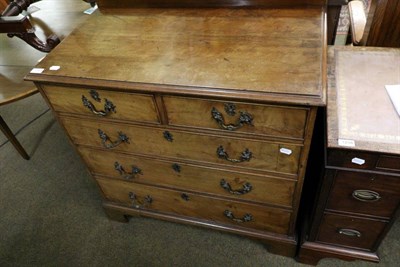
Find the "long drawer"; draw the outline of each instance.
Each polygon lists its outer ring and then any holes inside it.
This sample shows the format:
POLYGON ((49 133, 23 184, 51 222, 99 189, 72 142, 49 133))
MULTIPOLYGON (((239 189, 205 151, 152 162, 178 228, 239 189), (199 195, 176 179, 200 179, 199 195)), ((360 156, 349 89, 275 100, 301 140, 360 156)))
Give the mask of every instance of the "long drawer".
POLYGON ((167 113, 169 124, 179 126, 214 129, 252 134, 273 136, 298 139, 303 139, 309 109, 305 108, 296 107, 254 104, 250 104, 238 102, 232 102, 191 98, 168 96, 163 97, 167 113))
POLYGON ((75 144, 91 146, 98 148, 102 148, 113 146, 114 150, 142 154, 146 154, 171 158, 184 159, 221 164, 228 168, 232 166, 249 169, 290 174, 297 174, 302 145, 289 144, 233 138, 229 138, 221 136, 216 136, 165 129, 129 125, 115 124, 103 122, 69 118, 65 117, 61 119, 70 136, 75 144))
POLYGON ((370 215, 379 216, 389 218, 392 216, 400 202, 400 177, 398 177, 387 175, 380 175, 372 173, 343 171, 336 171, 336 174, 334 182, 327 205, 327 209, 370 215))
POLYGON ((214 223, 218 223, 234 225, 249 228, 272 232, 279 234, 287 234, 291 216, 290 212, 276 208, 270 208, 265 206, 249 204, 230 200, 223 200, 185 192, 159 188, 150 186, 136 184, 115 180, 98 178, 97 180, 106 199, 136 209, 147 209, 160 212, 196 218, 210 221, 214 223))
POLYGON ((103 90, 98 90, 79 88, 52 86, 43 85, 42 87, 50 101, 55 111, 60 112, 90 116, 94 118, 102 117, 119 120, 155 123, 159 123, 160 122, 155 102, 153 96, 144 94, 116 92, 103 90))
POLYGON ((166 186, 173 188, 217 195, 225 197, 287 207, 292 207, 292 202, 296 181, 267 176, 254 175, 192 165, 177 162, 158 159, 151 159, 118 153, 112 152, 100 151, 79 147, 78 150, 94 175, 103 175, 112 178, 135 182, 166 186))

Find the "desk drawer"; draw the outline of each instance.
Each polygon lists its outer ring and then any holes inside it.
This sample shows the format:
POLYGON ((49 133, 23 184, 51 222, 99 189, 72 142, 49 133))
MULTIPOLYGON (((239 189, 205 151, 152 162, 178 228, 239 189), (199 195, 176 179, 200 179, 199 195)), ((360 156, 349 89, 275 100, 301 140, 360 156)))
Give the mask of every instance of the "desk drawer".
POLYGON ((288 138, 303 139, 309 109, 305 108, 252 104, 236 102, 228 102, 167 96, 163 98, 167 112, 170 125, 195 127, 251 134, 274 136, 288 138))
POLYGON ((178 131, 170 131, 165 129, 98 122, 87 121, 82 119, 62 118, 63 123, 74 143, 80 145, 92 146, 98 148, 103 148, 106 146, 113 146, 112 150, 123 151, 138 154, 145 154, 165 157, 177 159, 183 159, 220 164, 227 168, 234 167, 291 174, 297 174, 300 154, 302 146, 297 145, 241 139, 235 138, 228 138, 221 136, 215 136, 178 131), (290 151, 290 156, 286 153, 281 153, 282 149, 287 149, 283 151, 290 151), (129 139, 122 141, 125 137, 129 139))
POLYGON ((248 204, 240 202, 224 200, 178 191, 165 189, 149 186, 130 183, 121 181, 99 178, 97 180, 106 199, 134 208, 143 209, 147 209, 161 212, 207 220, 217 223, 227 224, 266 231, 287 235, 291 216, 290 212, 276 208, 269 208, 264 206, 248 204))
POLYGON ((120 154, 113 152, 98 151, 81 147, 78 149, 93 174, 100 175, 133 182, 137 182, 156 185, 166 186, 183 190, 189 190, 202 193, 203 192, 233 199, 250 201, 282 206, 291 208, 296 181, 283 179, 279 179, 269 176, 254 175, 243 173, 231 172, 213 168, 209 168, 157 159, 150 159, 128 155, 120 154))
POLYGON ((373 249, 375 245, 387 224, 385 221, 374 220, 330 214, 326 213, 323 218, 320 228, 317 240, 326 243, 343 246, 371 250, 373 249))
POLYGON ((327 158, 327 165, 330 166, 344 167, 346 168, 367 170, 382 171, 390 173, 396 173, 400 174, 400 157, 392 155, 383 155, 376 153, 361 151, 352 150, 328 149, 327 158))
POLYGON ((138 94, 100 90, 96 90, 76 88, 53 86, 48 86, 44 85, 43 88, 47 96, 55 111, 90 116, 94 118, 103 117, 117 120, 159 123, 159 119, 155 102, 152 95, 138 94), (96 111, 102 114, 94 114, 96 111), (86 107, 83 100, 83 99, 85 98, 86 107))
POLYGON ((334 183, 330 195, 327 206, 328 209, 378 216, 390 218, 396 209, 400 202, 400 177, 385 175, 381 175, 366 173, 343 171, 336 171, 334 183))

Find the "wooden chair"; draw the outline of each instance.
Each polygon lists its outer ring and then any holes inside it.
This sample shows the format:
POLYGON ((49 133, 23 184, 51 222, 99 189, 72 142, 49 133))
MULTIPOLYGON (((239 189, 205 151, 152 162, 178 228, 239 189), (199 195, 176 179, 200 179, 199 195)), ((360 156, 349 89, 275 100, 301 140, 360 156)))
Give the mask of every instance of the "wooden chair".
MULTIPOLYGON (((83 0, 86 2, 73 0, 51 0, 41 2, 41 11, 30 17, 20 14, 25 10, 34 2, 39 0, 0 0, 0 34, 3 33, 10 37, 17 36, 36 49, 43 52, 49 52, 61 41, 51 32, 56 32, 62 38, 68 35, 78 24, 83 22, 86 16, 82 11, 86 8, 87 3, 96 4, 94 0, 83 0), (50 36, 44 41, 40 40, 35 34, 34 28, 41 28, 40 36, 50 36), (52 16, 48 16, 50 11, 52 16)), ((0 106, 14 102, 38 93, 36 87, 30 82, 25 82, 23 79, 35 65, 31 59, 27 62, 20 64, 16 64, 14 59, 11 57, 4 60, 0 68, 0 106)), ((2 117, 0 115, 0 129, 17 150, 22 157, 28 160, 29 156, 12 132, 2 117)), ((21 54, 31 53, 31 48, 27 46, 17 46, 18 48, 10 52, 21 54)), ((34 59, 34 63, 43 56, 40 52, 37 58, 34 59)))
MULTIPOLYGON (((22 39, 31 40, 30 44, 36 48, 46 48, 38 50, 51 50, 51 46, 45 45, 35 36, 28 33, 32 26, 27 18, 22 16, 15 17, 30 5, 30 1, 17 1, 9 3, 7 0, 0 0, 0 10, 1 14, 0 19, 0 33, 7 33, 13 36, 14 34, 22 39)), ((23 78, 29 71, 32 67, 8 66, 0 66, 0 106, 5 105, 32 95, 38 93, 37 88, 28 82, 24 82, 23 78)), ((0 129, 23 158, 28 160, 30 157, 14 135, 0 114, 0 129)))
POLYGON ((364 2, 359 0, 349 1, 349 16, 351 24, 351 44, 356 45, 374 46, 383 47, 400 47, 400 0, 384 0, 386 1, 371 0, 366 12, 364 5, 364 2))
MULTIPOLYGON (((12 66, 0 66, 0 106, 5 105, 32 95, 38 93, 37 89, 32 83, 23 81, 23 77, 28 73, 31 67, 12 66)), ((30 158, 22 146, 16 138, 0 114, 0 129, 16 149, 23 158, 27 160, 30 158)))
POLYGON ((54 34, 49 35, 45 42, 36 36, 34 27, 32 25, 27 16, 20 15, 22 11, 27 10, 31 3, 38 1, 36 0, 16 0, 9 2, 9 4, 7 0, 0 0, 0 7, 2 11, 0 18, 0 33, 6 33, 10 37, 17 37, 23 40, 30 45, 40 51, 45 52, 50 52, 56 45, 60 43, 60 39, 54 34))
POLYGON ((365 45, 365 39, 364 37, 365 33, 365 29, 367 21, 367 17, 365 11, 364 3, 362 1, 358 0, 354 0, 348 3, 349 11, 350 25, 351 41, 353 45, 365 45))

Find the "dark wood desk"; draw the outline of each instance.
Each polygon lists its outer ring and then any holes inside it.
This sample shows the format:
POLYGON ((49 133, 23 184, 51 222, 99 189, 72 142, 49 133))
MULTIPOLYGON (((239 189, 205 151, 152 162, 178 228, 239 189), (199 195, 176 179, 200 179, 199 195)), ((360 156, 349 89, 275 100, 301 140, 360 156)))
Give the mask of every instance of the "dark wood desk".
POLYGON ((328 57, 329 74, 328 93, 327 126, 324 168, 321 177, 307 177, 310 181, 309 185, 316 184, 321 179, 316 198, 311 198, 306 206, 316 207, 304 220, 309 222, 299 253, 299 261, 314 265, 323 257, 336 257, 347 260, 361 259, 378 262, 379 258, 376 252, 379 246, 399 212, 400 198, 400 119, 385 89, 385 85, 400 84, 400 49, 387 49, 368 47, 330 47, 328 57))

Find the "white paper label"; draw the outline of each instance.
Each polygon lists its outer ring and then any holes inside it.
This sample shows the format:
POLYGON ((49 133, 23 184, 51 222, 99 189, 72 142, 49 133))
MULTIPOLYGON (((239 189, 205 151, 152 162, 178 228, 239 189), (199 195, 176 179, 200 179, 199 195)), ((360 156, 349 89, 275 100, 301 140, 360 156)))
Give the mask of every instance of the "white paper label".
POLYGON ((292 154, 292 150, 285 148, 281 148, 280 151, 280 153, 286 154, 287 155, 291 155, 292 154))
POLYGON ((83 12, 85 14, 92 15, 90 14, 94 13, 94 11, 98 8, 96 4, 95 6, 88 9, 83 12))
POLYGON ((400 116, 400 85, 385 85, 385 87, 394 106, 399 116, 400 116))
POLYGON ((365 160, 360 158, 355 157, 355 158, 352 159, 352 163, 358 164, 359 165, 363 165, 365 162, 365 160))
POLYGON ((51 66, 49 69, 49 70, 54 71, 58 70, 62 67, 58 66, 51 66))
POLYGON ((355 147, 355 142, 354 140, 342 139, 338 139, 338 145, 340 146, 355 147))
POLYGON ((29 72, 32 73, 39 74, 43 72, 44 70, 44 68, 34 68, 29 72))

